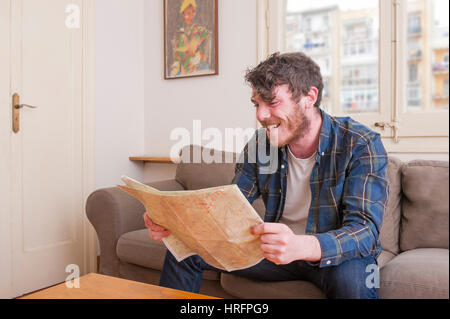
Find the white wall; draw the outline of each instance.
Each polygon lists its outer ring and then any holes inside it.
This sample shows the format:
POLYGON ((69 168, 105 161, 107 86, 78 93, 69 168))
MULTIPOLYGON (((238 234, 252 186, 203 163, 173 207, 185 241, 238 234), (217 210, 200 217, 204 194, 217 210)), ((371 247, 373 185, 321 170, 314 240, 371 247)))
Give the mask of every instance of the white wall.
MULTIPOLYGON (((129 156, 144 154, 144 66, 143 55, 143 0, 96 0, 96 130, 96 188, 114 186, 120 182, 120 175, 126 175, 139 180, 143 178, 143 167, 128 160, 129 156)), ((162 1, 145 1, 154 3, 162 1)))
POLYGON ((256 27, 256 0, 239 1, 235 0, 219 1, 219 75, 213 76, 172 80, 164 80, 163 71, 164 52, 163 43, 163 2, 144 0, 97 0, 96 27, 96 52, 97 58, 96 79, 97 106, 96 111, 96 184, 97 188, 112 186, 120 182, 120 176, 124 174, 139 180, 151 181, 172 178, 175 172, 173 165, 155 164, 142 165, 128 161, 130 155, 169 156, 171 147, 178 141, 170 141, 170 133, 174 128, 183 127, 191 131, 193 119, 202 120, 202 128, 216 127, 222 131, 228 127, 233 128, 237 127, 246 128, 255 126, 254 110, 249 101, 251 90, 244 82, 244 75, 247 68, 255 65, 257 58, 256 27))
POLYGON ((145 1, 145 46, 145 150, 147 155, 154 156, 169 156, 171 147, 177 141, 170 141, 170 133, 173 128, 182 127, 192 131, 192 123, 194 119, 202 121, 202 128, 215 127, 223 132, 226 127, 255 127, 255 120, 254 109, 250 103, 251 89, 244 83, 244 75, 247 68, 255 65, 257 59, 256 30, 256 0, 220 0, 219 5, 219 75, 194 78, 188 78, 172 80, 164 80, 163 15, 163 1, 145 1))

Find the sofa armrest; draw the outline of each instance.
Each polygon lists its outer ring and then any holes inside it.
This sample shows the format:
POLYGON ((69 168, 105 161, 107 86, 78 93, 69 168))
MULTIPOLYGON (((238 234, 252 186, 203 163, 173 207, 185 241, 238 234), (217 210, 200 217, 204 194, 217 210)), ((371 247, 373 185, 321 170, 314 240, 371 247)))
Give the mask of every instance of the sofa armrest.
MULTIPOLYGON (((100 248, 100 273, 113 276, 119 276, 119 260, 116 253, 117 242, 122 234, 132 231, 146 228, 142 216, 145 210, 144 206, 136 199, 127 193, 116 187, 111 187, 95 190, 88 198, 86 202, 86 213, 89 220, 97 232, 100 248)), ((184 190, 184 187, 175 180, 168 180, 165 181, 146 184, 160 190, 165 191, 174 190, 184 190)))

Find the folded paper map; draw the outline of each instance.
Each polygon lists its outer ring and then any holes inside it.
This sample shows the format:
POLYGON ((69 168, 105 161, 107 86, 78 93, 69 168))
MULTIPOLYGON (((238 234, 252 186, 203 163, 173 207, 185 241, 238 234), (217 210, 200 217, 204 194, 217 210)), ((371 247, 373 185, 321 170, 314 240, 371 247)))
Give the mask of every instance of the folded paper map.
POLYGON ((230 185, 190 191, 161 191, 136 181, 123 175, 122 179, 126 186, 117 186, 142 202, 146 209, 147 213, 154 223, 161 225, 172 233, 162 241, 179 262, 192 255, 197 254, 202 257, 205 262, 214 267, 228 271, 232 271, 250 267, 260 262, 264 257, 261 248, 260 236, 251 234, 250 228, 263 222, 260 217, 236 185, 230 185))

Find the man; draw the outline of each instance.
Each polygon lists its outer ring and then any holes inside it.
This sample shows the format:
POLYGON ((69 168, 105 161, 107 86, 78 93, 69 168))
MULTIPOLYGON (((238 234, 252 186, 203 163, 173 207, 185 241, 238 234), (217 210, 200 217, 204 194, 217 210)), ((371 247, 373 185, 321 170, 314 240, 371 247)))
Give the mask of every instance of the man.
MULTIPOLYGON (((258 156, 254 162, 250 160, 248 144, 244 150, 244 162, 236 164, 236 174, 233 180, 251 203, 261 195, 266 207, 264 222, 250 230, 255 234, 260 234, 265 259, 255 266, 232 273, 252 279, 272 281, 285 280, 306 280, 312 282, 323 291, 328 298, 379 298, 375 288, 366 284, 368 265, 376 265, 376 259, 381 252, 379 233, 389 193, 386 177, 387 156, 379 135, 349 118, 334 118, 319 109, 323 87, 319 66, 302 53, 290 53, 281 55, 276 53, 247 73, 246 79, 252 86, 252 100, 257 110, 257 118, 271 143, 265 147, 269 153, 270 145, 277 147, 278 159, 275 169, 269 174, 261 173, 262 164, 258 156)), ((160 285, 196 292, 200 288, 202 271, 206 269, 214 269, 197 256, 193 256, 178 263, 169 252, 166 257, 160 285)), ((170 233, 146 218, 146 224, 153 239, 160 240, 170 233)), ((258 134, 248 143, 259 143, 258 134)))

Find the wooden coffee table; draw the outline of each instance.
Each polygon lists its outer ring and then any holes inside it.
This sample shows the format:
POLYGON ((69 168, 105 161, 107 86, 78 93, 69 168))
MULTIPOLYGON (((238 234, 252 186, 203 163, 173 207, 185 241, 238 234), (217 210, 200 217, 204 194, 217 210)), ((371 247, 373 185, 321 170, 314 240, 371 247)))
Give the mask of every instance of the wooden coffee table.
POLYGON ((17 299, 219 299, 215 297, 166 288, 148 284, 98 274, 93 273, 80 277, 79 288, 68 288, 64 283, 23 296, 17 299))

